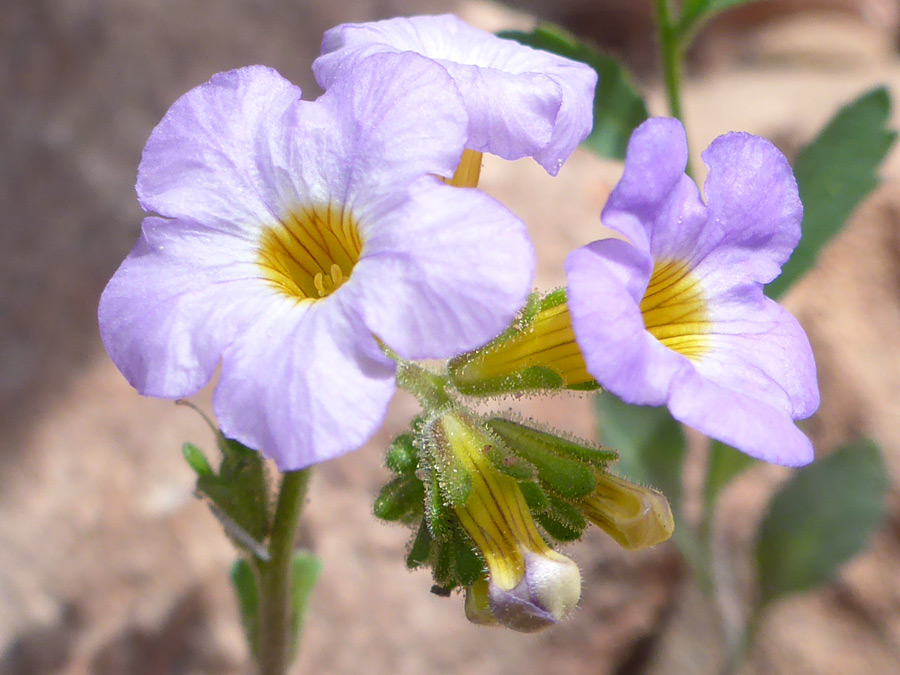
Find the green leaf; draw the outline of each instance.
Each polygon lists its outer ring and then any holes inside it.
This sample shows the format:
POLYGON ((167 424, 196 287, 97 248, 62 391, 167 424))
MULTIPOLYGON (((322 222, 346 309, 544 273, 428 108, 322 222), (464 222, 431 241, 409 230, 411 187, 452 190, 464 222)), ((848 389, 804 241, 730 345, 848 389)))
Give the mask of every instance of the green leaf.
POLYGON ((710 447, 706 478, 704 488, 704 501, 707 514, 711 514, 717 498, 719 494, 735 477, 755 463, 753 458, 737 450, 718 441, 712 441, 710 447))
POLYGON ((596 397, 595 402, 599 425, 599 433, 602 444, 619 451, 619 462, 611 468, 615 473, 631 480, 648 484, 662 491, 668 499, 677 523, 680 519, 682 465, 686 451, 686 441, 681 427, 669 414, 665 407, 645 407, 628 405, 610 393, 605 391, 596 397))
POLYGON ((198 447, 191 443, 185 442, 182 446, 182 452, 186 461, 198 476, 212 475, 214 472, 203 452, 198 447))
POLYGON ((537 27, 533 32, 506 31, 499 33, 500 37, 512 39, 529 46, 551 52, 570 59, 582 62, 592 67, 598 73, 598 84, 595 92, 593 113, 594 123, 592 132, 583 143, 585 147, 601 156, 613 159, 624 159, 627 144, 633 130, 649 117, 646 104, 634 87, 629 75, 616 59, 581 41, 554 25, 545 24, 537 27))
POLYGON ((872 441, 864 441, 842 447, 829 456, 800 470, 773 498, 757 533, 756 556, 761 597, 760 606, 788 594, 809 590, 832 579, 841 565, 862 550, 868 538, 881 522, 885 509, 884 504, 889 481, 878 447, 872 441))
POLYGON ((406 564, 409 569, 413 569, 418 567, 427 561, 432 545, 432 539, 430 530, 425 520, 423 520, 411 545, 406 560, 406 564))
POLYGON ((271 508, 267 474, 260 453, 246 447, 234 440, 224 439, 219 443, 224 455, 217 474, 199 475, 197 483, 197 491, 209 498, 216 508, 255 541, 262 542, 268 536, 271 519, 271 508))
POLYGON ((843 225, 857 206, 879 183, 877 170, 896 139, 896 133, 886 128, 891 112, 891 98, 886 88, 880 87, 868 92, 841 109, 819 134, 797 156, 794 168, 804 212, 801 241, 779 276, 765 288, 770 297, 777 298, 814 265, 821 250, 843 225))
POLYGON ((237 597, 238 607, 245 636, 252 655, 258 661, 259 602, 256 576, 252 567, 246 559, 241 558, 235 561, 231 568, 229 576, 237 597))
POLYGON ((291 641, 290 652, 292 656, 296 653, 301 635, 307 604, 312 591, 320 575, 322 567, 321 562, 318 557, 308 551, 295 551, 292 562, 290 619, 291 623, 291 641))
POLYGON ((381 489, 374 503, 373 510, 375 516, 381 520, 412 522, 421 518, 423 514, 423 502, 425 498, 425 490, 422 482, 414 476, 401 475, 393 479, 381 489))
POLYGON ((707 21, 717 14, 727 9, 759 0, 684 0, 676 31, 680 39, 687 39, 703 22, 707 21))
POLYGON ((401 434, 393 440, 388 450, 386 457, 386 464, 391 471, 397 474, 410 474, 414 473, 418 465, 418 452, 415 446, 414 437, 412 434, 401 434))
POLYGON ((456 570, 459 585, 466 586, 470 586, 483 576, 485 567, 484 561, 476 554, 468 540, 464 535, 460 534, 455 540, 456 570))

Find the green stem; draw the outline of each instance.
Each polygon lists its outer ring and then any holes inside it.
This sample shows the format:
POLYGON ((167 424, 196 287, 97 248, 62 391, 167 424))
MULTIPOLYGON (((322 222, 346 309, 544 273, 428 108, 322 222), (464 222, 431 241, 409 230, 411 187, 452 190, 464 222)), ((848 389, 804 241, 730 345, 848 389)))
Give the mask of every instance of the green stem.
POLYGON ((259 563, 260 575, 259 668, 260 675, 283 675, 287 672, 291 639, 290 599, 292 594, 291 579, 291 567, 298 522, 304 504, 310 472, 308 468, 298 471, 286 472, 283 476, 269 543, 269 561, 259 563))
POLYGON ((425 410, 433 410, 449 403, 450 399, 446 389, 448 381, 446 376, 432 371, 413 362, 400 360, 398 364, 397 375, 397 383, 399 387, 413 394, 425 410))
MULTIPOLYGON (((682 68, 683 46, 678 33, 676 23, 672 17, 669 0, 654 0, 662 69, 668 105, 669 115, 685 123, 680 94, 682 68)), ((689 157, 685 171, 689 177, 693 175, 689 157)))

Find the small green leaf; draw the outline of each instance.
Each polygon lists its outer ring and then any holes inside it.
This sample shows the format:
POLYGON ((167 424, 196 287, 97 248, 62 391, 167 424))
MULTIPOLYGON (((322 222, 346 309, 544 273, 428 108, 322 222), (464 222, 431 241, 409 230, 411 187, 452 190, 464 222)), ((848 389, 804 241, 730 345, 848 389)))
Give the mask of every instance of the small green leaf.
POLYGON ((710 447, 706 479, 704 487, 704 501, 707 514, 711 513, 719 494, 735 477, 755 463, 753 458, 737 450, 718 441, 712 441, 710 447))
POLYGON ((547 496, 543 489, 536 483, 528 481, 519 482, 519 487, 525 499, 526 504, 533 514, 545 511, 549 506, 549 501, 547 496))
POLYGON ((424 503, 426 518, 432 537, 439 541, 447 541, 452 533, 451 525, 452 519, 449 508, 445 502, 437 479, 436 472, 432 472, 430 481, 424 483, 426 490, 426 498, 424 503))
POLYGON ((235 561, 230 570, 230 578, 237 597, 238 607, 245 636, 254 659, 258 661, 259 602, 256 576, 250 563, 242 558, 235 561))
POLYGON ((570 59, 582 62, 592 67, 598 73, 598 84, 595 92, 593 116, 594 122, 592 131, 582 145, 601 156, 613 159, 624 159, 627 144, 633 130, 648 118, 649 114, 643 98, 637 93, 627 72, 614 57, 601 52, 554 25, 543 24, 530 33, 515 31, 500 32, 500 37, 512 39, 529 46, 551 52, 570 59))
POLYGON ((409 569, 413 569, 418 567, 427 561, 431 549, 432 541, 430 530, 426 522, 423 520, 411 545, 406 560, 406 564, 409 569))
POLYGON ((549 507, 543 512, 536 515, 536 519, 550 536, 559 541, 564 542, 578 540, 587 526, 587 522, 574 506, 548 493, 549 507))
POLYGON ((198 477, 197 486, 198 492, 208 497, 222 512, 255 540, 263 542, 268 535, 271 519, 270 494, 265 466, 260 454, 234 440, 222 438, 220 444, 223 454, 218 474, 202 475, 198 477))
POLYGON ((599 434, 603 445, 619 450, 619 460, 613 470, 624 478, 648 484, 663 492, 668 500, 676 521, 680 522, 681 477, 686 448, 686 441, 681 427, 669 414, 665 407, 649 407, 628 405, 610 393, 605 391, 595 398, 599 424, 599 434))
POLYGON ((418 452, 415 446, 413 434, 401 434, 393 440, 387 452, 386 459, 386 464, 391 471, 397 474, 410 474, 414 473, 418 465, 418 452))
POLYGON ((703 22, 707 21, 717 14, 727 9, 759 0, 684 0, 676 31, 680 39, 687 39, 696 31, 703 22))
POLYGON ((290 655, 296 654, 302 630, 307 604, 312 591, 320 575, 322 567, 321 562, 317 556, 307 551, 300 550, 295 552, 292 562, 291 591, 291 644, 290 655))
POLYGON ((203 452, 196 446, 190 443, 186 442, 182 445, 182 452, 185 459, 189 465, 195 472, 199 476, 205 476, 212 475, 214 472, 203 452))
POLYGON ((784 595, 806 591, 831 580, 841 565, 862 550, 868 538, 881 522, 885 510, 884 503, 889 481, 878 446, 869 440, 842 447, 829 456, 798 471, 793 477, 772 499, 757 534, 756 555, 762 606, 784 595))
POLYGON ((484 561, 476 554, 468 540, 468 538, 461 534, 455 540, 456 569, 458 584, 464 586, 470 586, 483 576, 485 567, 484 561))
POLYGON ((425 496, 425 490, 422 482, 414 476, 401 475, 393 479, 381 489, 374 503, 373 512, 376 517, 388 521, 414 521, 420 519, 423 513, 423 503, 425 496))
POLYGON ((804 210, 801 240, 779 276, 766 287, 765 291, 770 297, 777 298, 814 265, 821 250, 843 225, 857 206, 879 184, 878 169, 896 139, 896 133, 886 128, 891 112, 891 98, 886 88, 879 87, 866 93, 841 109, 819 134, 798 155, 794 164, 794 170, 804 210))

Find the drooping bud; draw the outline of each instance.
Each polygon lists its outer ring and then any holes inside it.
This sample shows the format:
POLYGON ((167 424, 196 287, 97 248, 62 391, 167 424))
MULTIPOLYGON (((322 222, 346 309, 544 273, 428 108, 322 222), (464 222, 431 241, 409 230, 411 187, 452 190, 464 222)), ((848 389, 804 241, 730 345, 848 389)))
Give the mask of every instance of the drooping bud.
MULTIPOLYGON (((439 476, 440 485, 466 484, 467 491, 451 490, 448 501, 460 524, 481 552, 488 569, 487 606, 497 622, 516 630, 531 632, 555 623, 567 616, 576 606, 580 596, 580 575, 575 564, 549 547, 539 533, 518 482, 495 467, 487 455, 500 440, 493 437, 472 418, 458 410, 450 410, 437 417, 425 429, 431 452, 437 457, 433 464, 438 473, 463 471, 467 476, 439 476)), ((484 623, 484 589, 472 584, 466 611, 480 623, 484 623)))
POLYGON ((587 518, 602 529, 624 548, 635 550, 655 545, 669 539, 674 530, 674 520, 666 497, 659 491, 632 483, 606 472, 596 472, 597 489, 581 501, 581 509, 587 518))
POLYGON ((529 390, 554 389, 595 390, 598 385, 587 371, 583 357, 576 342, 566 301, 565 289, 560 289, 533 303, 523 313, 517 325, 483 348, 458 357, 449 363, 449 372, 453 384, 464 394, 481 396, 529 390))

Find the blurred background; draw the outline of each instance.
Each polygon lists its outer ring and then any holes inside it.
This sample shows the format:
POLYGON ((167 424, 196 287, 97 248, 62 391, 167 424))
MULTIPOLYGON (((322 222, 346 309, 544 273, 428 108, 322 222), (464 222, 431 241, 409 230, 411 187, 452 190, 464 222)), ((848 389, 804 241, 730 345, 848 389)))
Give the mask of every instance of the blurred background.
MULTIPOLYGON (((319 93, 309 70, 324 30, 340 22, 451 11, 485 30, 532 27, 536 17, 556 22, 625 58, 656 115, 665 113, 657 77, 650 0, 519 0, 506 5, 470 0, 320 0, 4 0, 0 10, 0 450, 0 674, 247 673, 248 660, 226 574, 234 554, 213 517, 193 495, 193 475, 178 450, 185 439, 211 449, 212 437, 193 411, 134 394, 105 356, 95 325, 99 292, 138 236, 142 216, 132 189, 142 148, 151 130, 175 98, 219 71, 254 63, 272 65, 314 97, 319 93)), ((721 659, 712 612, 690 583, 673 545, 627 554, 596 530, 565 552, 580 564, 585 583, 580 609, 566 624, 535 636, 472 626, 464 618, 461 598, 432 596, 428 572, 407 573, 402 563, 409 532, 372 519, 371 500, 386 476, 381 451, 417 408, 410 398, 396 397, 387 427, 362 450, 316 469, 301 539, 324 559, 324 571, 311 603, 298 673, 709 673, 721 659)), ((835 583, 770 608, 744 673, 900 673, 900 169, 896 151, 885 164, 883 182, 786 301, 808 329, 817 356, 824 403, 809 427, 818 448, 867 435, 881 443, 892 481, 888 518, 863 554, 845 566, 835 583)), ((791 156, 840 106, 880 82, 900 97, 899 6, 896 0, 772 0, 725 14, 706 28, 689 56, 685 100, 688 131, 695 154, 720 134, 736 128, 767 136, 791 156)), ((621 168, 578 150, 554 180, 533 163, 487 160, 481 185, 527 221, 539 251, 539 289, 562 284, 562 262, 568 251, 597 237, 600 209, 621 168)), ((741 559, 768 496, 786 472, 760 465, 738 479, 728 492, 715 529, 720 544, 741 559)), ((527 403, 536 418, 593 437, 589 398, 562 396, 527 403)), ((747 571, 736 567, 729 611, 740 612, 747 571)), ((208 407, 208 391, 196 399, 208 407)))

